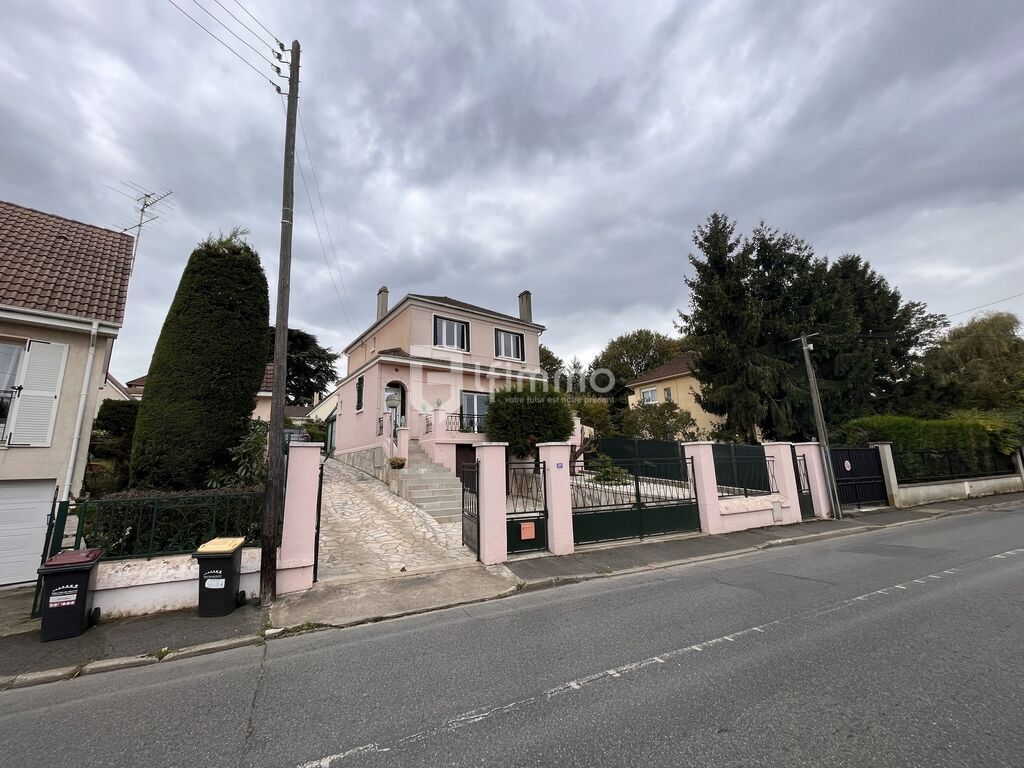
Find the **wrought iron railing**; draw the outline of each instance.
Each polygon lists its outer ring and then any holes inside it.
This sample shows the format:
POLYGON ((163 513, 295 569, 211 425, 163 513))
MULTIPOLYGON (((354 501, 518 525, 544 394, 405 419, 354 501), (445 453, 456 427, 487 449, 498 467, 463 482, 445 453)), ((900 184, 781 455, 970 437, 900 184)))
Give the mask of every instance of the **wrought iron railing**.
POLYGON ((258 545, 262 526, 263 491, 190 495, 176 495, 79 501, 77 505, 78 526, 75 537, 75 547, 98 547, 104 550, 104 559, 146 558, 162 555, 190 553, 205 541, 218 536, 243 536, 249 546, 258 545))
POLYGON ((425 415, 424 432, 426 434, 432 433, 433 427, 433 418, 432 414, 425 415))
POLYGON ((902 483, 934 482, 939 481, 978 478, 1015 474, 1017 470, 1012 455, 1006 455, 991 449, 979 450, 939 450, 894 452, 894 461, 898 481, 902 483))
POLYGON ((12 390, 0 390, 0 443, 5 442, 7 437, 7 423, 10 411, 12 408, 16 392, 12 390))
POLYGON ((774 457, 755 457, 737 457, 733 458, 731 475, 723 485, 720 477, 718 484, 718 493, 720 498, 741 496, 745 497, 771 494, 778 492, 775 474, 774 457))
POLYGON ((484 429, 484 415, 455 414, 447 414, 446 419, 446 430, 452 432, 477 433, 483 433, 484 429))
POLYGON ((384 432, 384 421, 383 416, 377 418, 377 430, 376 432, 377 436, 383 436, 384 432))
POLYGON ((513 515, 546 511, 545 482, 546 466, 544 461, 509 462, 507 481, 508 513, 513 515))
POLYGON ((676 458, 627 459, 611 460, 606 458, 588 462, 586 470, 571 479, 572 506, 574 510, 593 510, 634 505, 664 504, 678 502, 695 502, 697 497, 693 481, 693 460, 676 458))

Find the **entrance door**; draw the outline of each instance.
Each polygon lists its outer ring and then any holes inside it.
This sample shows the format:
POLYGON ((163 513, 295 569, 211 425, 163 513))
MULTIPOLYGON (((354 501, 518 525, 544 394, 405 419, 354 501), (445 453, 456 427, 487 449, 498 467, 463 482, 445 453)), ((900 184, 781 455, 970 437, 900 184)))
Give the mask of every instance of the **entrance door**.
POLYGON ((47 518, 52 506, 56 480, 31 480, 27 481, 0 481, 0 585, 31 581, 35 579, 46 537, 47 518))
POLYGON ((388 384, 385 390, 385 404, 387 409, 391 416, 392 430, 391 438, 393 442, 397 443, 397 428, 405 425, 406 406, 405 397, 405 388, 402 383, 393 381, 388 384))
POLYGON ((490 397, 489 393, 469 392, 463 391, 461 398, 460 431, 482 433, 484 418, 488 408, 490 397))
POLYGON ((474 446, 469 444, 455 444, 456 475, 463 480, 463 468, 470 466, 475 466, 476 457, 474 446))

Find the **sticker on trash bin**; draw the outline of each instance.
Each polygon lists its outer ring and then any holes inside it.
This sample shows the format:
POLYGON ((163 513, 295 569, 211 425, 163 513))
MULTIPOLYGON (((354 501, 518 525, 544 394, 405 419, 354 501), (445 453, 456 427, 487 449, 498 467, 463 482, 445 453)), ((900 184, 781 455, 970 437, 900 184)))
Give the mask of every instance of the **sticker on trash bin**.
POLYGON ((67 607, 74 606, 77 601, 78 591, 78 584, 73 584, 60 587, 51 592, 48 601, 48 606, 52 608, 67 607))
POLYGON ((225 588, 226 582, 225 578, 207 578, 205 581, 205 585, 206 589, 221 589, 225 588))

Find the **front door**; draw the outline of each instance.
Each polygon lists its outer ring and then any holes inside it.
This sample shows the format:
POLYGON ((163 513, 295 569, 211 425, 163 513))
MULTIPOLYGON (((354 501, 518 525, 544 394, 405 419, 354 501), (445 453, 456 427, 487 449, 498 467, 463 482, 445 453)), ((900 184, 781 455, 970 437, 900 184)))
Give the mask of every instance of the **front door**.
POLYGON ((471 432, 482 433, 484 418, 488 408, 490 397, 489 393, 469 392, 463 391, 461 397, 460 432, 471 432))

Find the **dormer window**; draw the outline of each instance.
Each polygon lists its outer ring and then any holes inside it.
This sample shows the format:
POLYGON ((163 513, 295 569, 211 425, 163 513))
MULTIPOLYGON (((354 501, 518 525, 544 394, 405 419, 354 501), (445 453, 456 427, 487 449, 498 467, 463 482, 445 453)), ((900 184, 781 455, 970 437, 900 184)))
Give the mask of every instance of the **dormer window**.
POLYGON ((436 316, 434 320, 434 345, 442 348, 464 351, 469 351, 469 326, 468 322, 450 319, 436 316))
POLYGON ((495 356, 500 358, 511 359, 519 361, 525 361, 524 338, 523 334, 495 329, 495 356))

